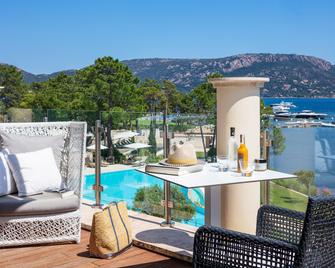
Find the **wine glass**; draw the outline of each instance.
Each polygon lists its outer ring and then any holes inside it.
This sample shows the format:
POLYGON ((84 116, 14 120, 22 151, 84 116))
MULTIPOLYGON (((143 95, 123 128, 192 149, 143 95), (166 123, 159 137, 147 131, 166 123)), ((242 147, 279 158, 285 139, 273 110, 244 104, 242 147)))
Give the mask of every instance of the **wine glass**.
POLYGON ((217 155, 217 163, 219 171, 228 171, 228 157, 223 155, 219 155, 218 157, 217 155))
POLYGON ((240 169, 242 174, 242 176, 249 177, 251 177, 253 172, 255 168, 254 162, 250 162, 242 160, 239 160, 240 169))

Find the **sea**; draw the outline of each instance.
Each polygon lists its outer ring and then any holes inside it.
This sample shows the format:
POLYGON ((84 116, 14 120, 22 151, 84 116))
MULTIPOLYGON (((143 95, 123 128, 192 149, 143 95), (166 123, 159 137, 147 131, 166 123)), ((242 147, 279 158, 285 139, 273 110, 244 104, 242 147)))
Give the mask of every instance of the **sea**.
POLYGON ((265 105, 271 105, 269 104, 279 103, 282 101, 287 102, 291 102, 296 106, 295 108, 291 108, 290 112, 298 112, 304 110, 311 110, 314 112, 322 113, 326 113, 328 115, 327 118, 329 120, 335 120, 335 98, 263 98, 265 105))

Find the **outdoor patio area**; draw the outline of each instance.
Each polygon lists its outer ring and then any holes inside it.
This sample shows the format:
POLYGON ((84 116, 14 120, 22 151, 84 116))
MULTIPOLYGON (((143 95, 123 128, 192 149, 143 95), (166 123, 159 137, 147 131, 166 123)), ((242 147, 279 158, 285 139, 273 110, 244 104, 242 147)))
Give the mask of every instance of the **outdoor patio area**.
MULTIPOLYGON (((130 222, 132 227, 133 239, 133 244, 142 248, 177 259, 191 263, 192 259, 194 235, 197 229, 196 227, 175 222, 173 227, 162 227, 161 224, 164 219, 161 218, 129 210, 128 213, 130 222)), ((85 199, 82 208, 82 228, 86 230, 91 230, 92 220, 93 214, 100 211, 100 209, 90 207, 93 203, 85 199)))
MULTIPOLYGON (((261 132, 259 91, 268 78, 242 78, 217 78, 210 81, 217 87, 218 107, 215 126, 207 128, 214 131, 216 152, 213 159, 208 155, 214 143, 203 135, 204 128, 200 127, 194 140, 192 134, 182 134, 187 140, 172 144, 170 138, 181 137, 179 131, 169 134, 165 114, 163 133, 159 128, 149 131, 146 140, 135 140, 142 132, 118 131, 113 134, 123 140, 109 148, 104 138, 105 129, 98 120, 90 127, 96 133, 87 135, 87 122, 46 122, 8 123, 0 125, 0 135, 3 141, 3 147, 11 153, 2 157, 6 178, 5 192, 0 199, 0 267, 192 267, 298 267, 307 262, 314 266, 321 262, 329 267, 333 260, 334 228, 330 223, 335 222, 335 198, 324 195, 317 197, 311 196, 311 188, 307 184, 304 205, 298 211, 272 205, 269 199, 271 187, 278 182, 283 184, 302 175, 298 173, 291 174, 270 168, 264 159, 270 159, 270 139, 267 131, 261 132), (225 170, 219 156, 227 153, 227 146, 236 133, 241 137, 238 151, 230 153, 239 157, 247 135, 248 143, 247 157, 254 160, 235 159, 227 163, 225 170), (199 169, 179 174, 166 172, 166 168, 182 171, 191 167, 199 169), (108 158, 109 150, 120 149, 117 160, 108 158), (149 144, 150 140, 161 140, 161 148, 156 147, 158 143, 149 144), (243 106, 248 108, 249 114, 239 114, 243 106), (131 150, 132 155, 121 155, 126 152, 123 147, 131 150), (182 166, 173 165, 174 161, 182 161, 182 166), (203 145, 203 154, 197 149, 203 145), (26 143, 31 147, 25 152, 26 143), (313 236, 323 239, 314 241, 313 236), (15 181, 17 189, 12 188, 15 181)), ((305 171, 301 173, 306 177, 309 173, 305 171)))
POLYGON ((87 231, 82 231, 81 240, 80 244, 44 245, 13 248, 6 248, 0 249, 1 258, 0 259, 0 267, 7 268, 54 267, 85 267, 89 268, 98 267, 132 267, 140 268, 159 267, 163 268, 167 267, 182 268, 191 267, 191 264, 155 253, 138 247, 134 246, 129 249, 121 255, 111 260, 98 259, 89 257, 89 253, 87 249, 90 233, 87 231))
POLYGON ((335 52, 334 17, 335 1, 264 0, 164 1, 41 1, 1 0, 0 53, 0 268, 92 268, 96 267, 151 268, 335 268, 335 52))

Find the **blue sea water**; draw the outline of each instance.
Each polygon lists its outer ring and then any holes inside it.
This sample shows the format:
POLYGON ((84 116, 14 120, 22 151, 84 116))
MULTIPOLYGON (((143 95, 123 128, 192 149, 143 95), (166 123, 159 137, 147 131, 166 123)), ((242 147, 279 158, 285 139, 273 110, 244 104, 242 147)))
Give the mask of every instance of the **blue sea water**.
MULTIPOLYGON (((157 185, 163 189, 163 181, 147 174, 131 169, 127 170, 115 171, 101 174, 101 183, 104 188, 101 198, 103 204, 108 204, 113 201, 126 201, 128 208, 133 210, 133 201, 138 189, 142 187, 148 187, 153 185, 157 185)), ((188 224, 195 226, 200 226, 204 224, 204 193, 199 189, 194 189, 189 192, 186 188, 178 186, 185 197, 187 199, 192 202, 195 201, 194 205, 196 209, 196 213, 192 219, 188 221, 182 222, 188 224), (192 196, 191 201, 189 198, 190 194, 192 196)), ((92 187, 95 182, 95 175, 86 175, 85 178, 83 195, 84 199, 95 201, 95 193, 92 189, 92 187)))
POLYGON ((265 105, 271 105, 269 104, 279 103, 282 101, 288 102, 292 102, 296 107, 291 109, 292 112, 298 112, 304 110, 311 110, 315 112, 328 114, 328 119, 331 120, 335 120, 335 98, 317 98, 319 99, 313 98, 263 98, 265 105))

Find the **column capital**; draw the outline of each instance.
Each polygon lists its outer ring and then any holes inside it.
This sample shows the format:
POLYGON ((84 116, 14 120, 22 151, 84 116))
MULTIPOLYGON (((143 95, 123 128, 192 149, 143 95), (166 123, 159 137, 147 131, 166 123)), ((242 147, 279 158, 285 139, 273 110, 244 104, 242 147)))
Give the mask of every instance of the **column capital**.
POLYGON ((210 83, 217 89, 222 89, 225 87, 239 86, 243 86, 247 85, 257 87, 263 87, 265 82, 269 82, 270 80, 269 78, 263 77, 225 77, 221 78, 213 78, 209 79, 209 83, 210 83))

